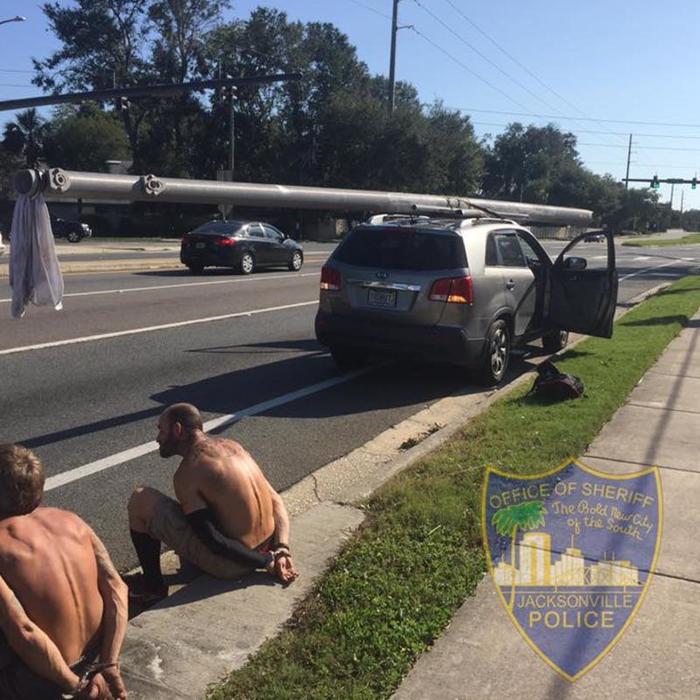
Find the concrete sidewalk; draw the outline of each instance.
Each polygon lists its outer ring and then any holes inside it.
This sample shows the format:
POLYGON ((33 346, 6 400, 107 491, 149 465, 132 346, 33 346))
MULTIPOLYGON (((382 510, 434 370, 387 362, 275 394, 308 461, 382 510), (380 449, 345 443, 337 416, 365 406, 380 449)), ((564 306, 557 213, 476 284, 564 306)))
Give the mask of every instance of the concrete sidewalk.
POLYGON ((573 684, 558 675, 528 647, 500 603, 490 575, 481 582, 475 596, 464 603, 432 650, 419 659, 394 696, 396 700, 423 700, 427 698, 503 698, 516 696, 536 700, 633 697, 639 699, 700 698, 700 507, 700 354, 700 313, 669 346, 583 456, 581 461, 599 470, 617 474, 632 472, 654 464, 660 466, 664 500, 664 519, 661 552, 647 596, 634 620, 613 649, 584 676, 573 684))

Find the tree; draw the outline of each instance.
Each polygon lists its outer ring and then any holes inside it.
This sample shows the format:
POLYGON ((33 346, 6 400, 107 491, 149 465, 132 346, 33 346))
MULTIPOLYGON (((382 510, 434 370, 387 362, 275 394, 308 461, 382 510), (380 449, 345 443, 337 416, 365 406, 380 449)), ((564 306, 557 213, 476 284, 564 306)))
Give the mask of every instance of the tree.
POLYGON ((112 112, 105 112, 92 105, 86 105, 81 107, 64 107, 57 110, 53 120, 48 124, 45 145, 45 154, 51 164, 68 169, 92 171, 106 171, 106 160, 123 160, 129 158, 129 142, 119 118, 112 112))
POLYGON ((4 129, 3 147, 11 154, 25 156, 27 165, 33 167, 36 163, 43 150, 43 142, 46 129, 45 121, 40 116, 35 108, 31 108, 17 114, 15 122, 6 122, 4 129))
POLYGON ((509 610, 513 609, 515 598, 515 582, 516 578, 515 563, 515 553, 517 533, 518 529, 525 531, 545 525, 544 516, 546 512, 543 500, 534 500, 505 507, 496 511, 492 517, 492 524, 500 536, 511 536, 511 569, 512 575, 510 600, 508 604, 509 610))
POLYGON ((486 161, 486 173, 483 184, 484 192, 490 197, 539 203, 547 203, 550 188, 565 167, 579 163, 575 136, 567 132, 562 132, 555 126, 551 124, 545 127, 530 126, 526 127, 519 123, 512 123, 503 133, 496 137, 493 147, 489 151, 486 161))

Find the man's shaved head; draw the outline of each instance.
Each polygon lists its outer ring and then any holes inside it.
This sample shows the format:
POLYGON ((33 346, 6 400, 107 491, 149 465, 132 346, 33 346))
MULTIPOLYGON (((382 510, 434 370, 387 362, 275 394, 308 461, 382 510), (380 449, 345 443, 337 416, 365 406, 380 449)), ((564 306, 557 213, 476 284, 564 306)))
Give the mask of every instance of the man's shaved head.
POLYGON ((204 430, 200 412, 194 405, 187 403, 179 403, 169 406, 161 415, 158 422, 159 431, 157 441, 159 445, 160 455, 165 458, 181 453, 181 445, 188 440, 195 432, 204 430), (179 423, 180 429, 175 427, 179 423))
POLYGON ((195 430, 203 430, 203 424, 201 415, 199 411, 194 405, 187 403, 178 403, 172 405, 165 410, 162 415, 168 422, 172 426, 175 422, 179 422, 183 427, 185 432, 189 433, 195 430))

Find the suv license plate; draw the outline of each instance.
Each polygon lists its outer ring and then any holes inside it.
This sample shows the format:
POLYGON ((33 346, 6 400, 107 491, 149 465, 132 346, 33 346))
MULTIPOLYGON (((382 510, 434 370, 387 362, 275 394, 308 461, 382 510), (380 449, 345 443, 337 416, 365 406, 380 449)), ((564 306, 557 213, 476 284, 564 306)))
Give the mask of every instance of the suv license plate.
POLYGON ((393 290, 384 290, 380 291, 373 289, 368 289, 368 302, 370 305, 384 307, 396 307, 397 292, 393 290))

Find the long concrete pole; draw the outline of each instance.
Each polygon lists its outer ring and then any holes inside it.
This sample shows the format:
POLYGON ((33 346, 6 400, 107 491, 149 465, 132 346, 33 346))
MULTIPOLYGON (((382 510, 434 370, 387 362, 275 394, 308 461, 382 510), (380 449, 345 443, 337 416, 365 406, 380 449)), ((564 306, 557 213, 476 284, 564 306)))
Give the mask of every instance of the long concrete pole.
POLYGON ((484 208, 502 217, 515 219, 527 223, 585 226, 591 222, 592 214, 590 210, 464 197, 410 193, 293 186, 282 185, 167 178, 160 178, 153 175, 138 176, 68 171, 55 168, 50 170, 23 170, 16 174, 15 183, 18 192, 31 195, 41 191, 53 197, 92 199, 112 199, 130 201, 154 201, 188 203, 227 203, 239 206, 310 209, 340 212, 387 212, 394 213, 437 212, 460 209, 463 216, 485 216, 484 208))

